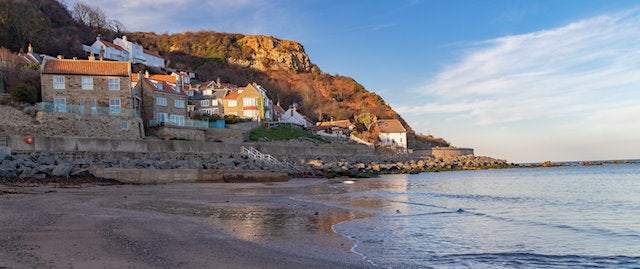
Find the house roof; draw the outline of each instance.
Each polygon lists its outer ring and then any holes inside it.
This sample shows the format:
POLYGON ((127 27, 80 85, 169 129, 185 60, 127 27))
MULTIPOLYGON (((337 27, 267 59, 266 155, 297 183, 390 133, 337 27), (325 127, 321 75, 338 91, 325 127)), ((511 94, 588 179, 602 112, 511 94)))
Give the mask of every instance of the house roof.
POLYGON ((182 91, 178 92, 176 92, 172 86, 165 82, 159 81, 161 82, 154 83, 151 79, 145 78, 144 77, 144 82, 155 91, 164 93, 180 95, 186 95, 186 92, 182 91))
POLYGON ((240 93, 245 89, 242 88, 238 88, 238 89, 228 94, 224 99, 236 99, 238 98, 240 93))
POLYGON ((316 126, 321 127, 335 127, 348 128, 353 125, 351 123, 349 120, 338 120, 336 121, 332 121, 318 122, 317 121, 316 126))
POLYGON ((143 53, 156 57, 160 58, 164 58, 157 52, 146 49, 143 49, 143 53))
POLYGON ((153 75, 149 75, 149 79, 159 81, 167 82, 175 84, 177 80, 175 76, 170 75, 152 74, 153 75))
POLYGON ((406 130, 398 119, 384 119, 382 120, 378 120, 377 124, 379 129, 381 133, 402 133, 406 132, 406 130))
POLYGON ((109 47, 113 48, 117 50, 126 51, 122 47, 118 45, 105 40, 101 40, 103 39, 99 40, 99 42, 100 42, 106 46, 109 47))
POLYGON ((277 104, 274 106, 274 110, 276 114, 281 115, 285 113, 285 110, 278 104, 277 104))
POLYGON ((131 67, 129 62, 93 60, 83 60, 61 59, 46 59, 43 64, 42 74, 62 74, 85 75, 116 76, 131 76, 131 67))

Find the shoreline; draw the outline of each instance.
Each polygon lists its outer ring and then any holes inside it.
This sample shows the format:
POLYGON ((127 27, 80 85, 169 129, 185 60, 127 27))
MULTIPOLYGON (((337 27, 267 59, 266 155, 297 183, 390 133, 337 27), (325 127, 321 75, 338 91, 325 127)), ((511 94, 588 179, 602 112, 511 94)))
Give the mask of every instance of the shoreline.
POLYGON ((224 184, 192 183, 161 185, 111 185, 103 186, 91 183, 63 185, 14 186, 0 185, 0 207, 3 213, 0 217, 0 268, 45 267, 52 268, 71 267, 202 268, 222 267, 227 268, 369 268, 373 267, 351 250, 354 242, 334 232, 332 225, 367 215, 362 213, 293 198, 343 191, 341 185, 326 179, 295 179, 289 182, 267 183, 228 183, 224 184))

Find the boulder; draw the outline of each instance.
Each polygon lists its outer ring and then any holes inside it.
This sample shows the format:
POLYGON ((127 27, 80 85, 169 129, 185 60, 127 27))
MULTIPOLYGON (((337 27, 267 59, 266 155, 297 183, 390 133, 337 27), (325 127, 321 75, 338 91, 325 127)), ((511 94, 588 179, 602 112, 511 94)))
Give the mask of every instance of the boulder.
POLYGON ((0 177, 5 178, 12 178, 17 177, 17 171, 15 168, 11 168, 5 167, 7 168, 0 167, 0 177))
POLYGON ((36 170, 32 168, 28 167, 23 167, 23 168, 19 175, 20 178, 29 178, 33 177, 36 173, 36 170))
POLYGON ((46 155, 42 155, 37 158, 37 163, 41 165, 54 165, 56 164, 56 160, 54 157, 46 155))
POLYGON ((73 168, 70 173, 71 176, 84 177, 88 177, 92 176, 92 175, 88 169, 82 168, 73 168))
POLYGON ((57 165, 56 165, 54 169, 52 170, 51 175, 57 177, 68 177, 70 174, 73 168, 74 167, 69 164, 64 163, 57 165))
POLYGON ((53 170, 56 166, 54 165, 42 165, 37 167, 34 169, 38 172, 41 172, 48 175, 51 175, 53 170))

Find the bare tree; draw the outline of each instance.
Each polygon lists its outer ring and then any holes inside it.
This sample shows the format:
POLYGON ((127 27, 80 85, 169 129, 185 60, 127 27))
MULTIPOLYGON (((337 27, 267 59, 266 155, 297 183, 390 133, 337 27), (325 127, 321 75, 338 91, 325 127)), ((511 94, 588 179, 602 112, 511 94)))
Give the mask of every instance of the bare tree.
POLYGON ((124 24, 119 21, 114 19, 110 21, 109 25, 112 31, 113 31, 118 35, 120 35, 122 33, 126 32, 126 28, 125 28, 124 24))
POLYGON ((95 7, 90 5, 83 1, 78 1, 73 7, 72 11, 72 15, 75 20, 83 24, 95 29, 109 29, 109 23, 103 11, 99 7, 95 7))

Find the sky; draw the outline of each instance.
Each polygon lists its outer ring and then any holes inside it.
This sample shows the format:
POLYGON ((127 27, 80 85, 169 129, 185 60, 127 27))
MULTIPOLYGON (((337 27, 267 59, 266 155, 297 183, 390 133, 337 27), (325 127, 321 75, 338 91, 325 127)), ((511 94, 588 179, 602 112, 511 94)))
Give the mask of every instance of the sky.
POLYGON ((325 72, 353 77, 370 91, 377 93, 418 132, 444 138, 455 146, 475 148, 475 154, 505 159, 511 162, 572 161, 622 159, 640 159, 640 2, 621 0, 489 0, 485 1, 457 0, 223 0, 210 1, 189 0, 93 0, 84 2, 101 8, 110 18, 119 20, 131 31, 149 31, 159 33, 206 30, 235 33, 267 35, 300 42, 313 62, 325 72))

